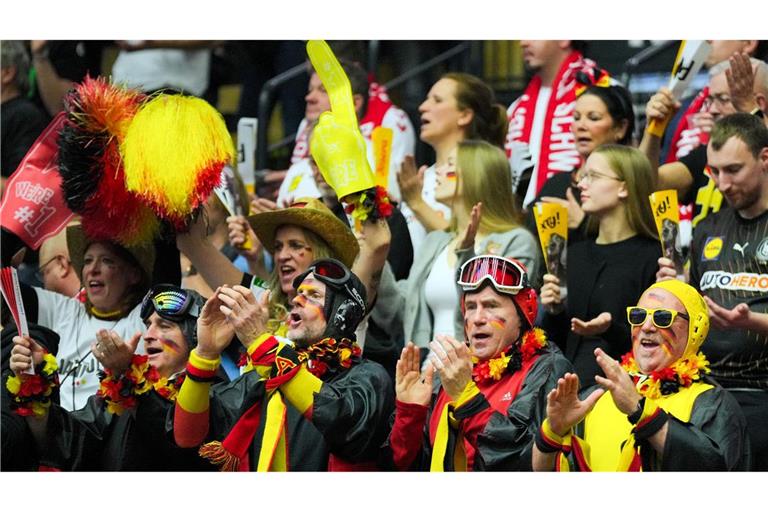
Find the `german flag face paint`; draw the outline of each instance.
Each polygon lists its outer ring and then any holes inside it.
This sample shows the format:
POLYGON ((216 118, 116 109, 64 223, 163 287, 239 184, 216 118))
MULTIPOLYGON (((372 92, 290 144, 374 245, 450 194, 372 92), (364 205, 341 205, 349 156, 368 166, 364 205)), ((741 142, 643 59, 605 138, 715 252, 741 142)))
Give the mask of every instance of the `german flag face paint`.
POLYGON ((449 156, 446 163, 436 169, 436 175, 435 196, 438 201, 445 202, 451 200, 455 197, 457 189, 457 170, 455 162, 456 160, 456 150, 454 149, 449 156))
POLYGON ((172 354, 178 354, 180 351, 176 344, 172 341, 167 339, 162 339, 160 340, 163 351, 168 352, 172 354))
POLYGON ((489 321, 489 325, 493 328, 499 330, 503 330, 506 326, 507 321, 503 318, 498 317, 494 317, 489 321))

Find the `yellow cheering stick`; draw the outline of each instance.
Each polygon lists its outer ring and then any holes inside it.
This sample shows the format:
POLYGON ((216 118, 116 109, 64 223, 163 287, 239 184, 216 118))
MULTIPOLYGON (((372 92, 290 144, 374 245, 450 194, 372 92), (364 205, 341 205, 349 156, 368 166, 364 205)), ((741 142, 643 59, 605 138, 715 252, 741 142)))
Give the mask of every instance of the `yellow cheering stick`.
MULTIPOLYGON (((696 41, 688 41, 682 40, 678 50, 673 67, 668 88, 676 100, 680 100, 684 92, 690 85, 703 65, 711 50, 711 46, 707 42, 702 40, 696 41)), ((662 137, 669 122, 673 114, 663 121, 651 120, 648 125, 647 132, 658 137, 662 137)))
POLYGON ((367 159, 367 152, 365 142, 359 128, 349 79, 327 43, 321 40, 309 40, 307 44, 307 51, 310 59, 329 96, 331 110, 322 114, 314 130, 310 143, 310 151, 324 178, 335 191, 341 201, 351 195, 375 187, 374 177, 367 159))

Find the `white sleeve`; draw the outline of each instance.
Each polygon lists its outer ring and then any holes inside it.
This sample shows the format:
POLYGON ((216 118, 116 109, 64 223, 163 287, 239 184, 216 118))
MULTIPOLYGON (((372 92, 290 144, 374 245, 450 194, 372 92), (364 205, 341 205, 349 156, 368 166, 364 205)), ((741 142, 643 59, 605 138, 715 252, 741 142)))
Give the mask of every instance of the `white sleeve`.
POLYGON ((53 330, 57 332, 57 326, 60 322, 62 318, 73 318, 78 315, 83 307, 79 300, 75 298, 71 298, 61 294, 36 287, 34 287, 38 301, 38 324, 53 330))

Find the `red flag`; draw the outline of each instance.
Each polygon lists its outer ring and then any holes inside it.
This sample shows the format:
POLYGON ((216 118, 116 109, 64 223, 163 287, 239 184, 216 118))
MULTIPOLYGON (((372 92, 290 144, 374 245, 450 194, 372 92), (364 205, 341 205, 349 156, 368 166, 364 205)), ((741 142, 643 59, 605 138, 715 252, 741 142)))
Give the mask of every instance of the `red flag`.
POLYGON ((6 229, 14 233, 28 246, 36 250, 44 240, 58 233, 67 223, 73 215, 65 203, 61 188, 61 178, 58 172, 57 158, 58 154, 58 137, 65 121, 65 113, 58 114, 33 144, 16 170, 7 182, 5 193, 0 206, 0 223, 6 229))

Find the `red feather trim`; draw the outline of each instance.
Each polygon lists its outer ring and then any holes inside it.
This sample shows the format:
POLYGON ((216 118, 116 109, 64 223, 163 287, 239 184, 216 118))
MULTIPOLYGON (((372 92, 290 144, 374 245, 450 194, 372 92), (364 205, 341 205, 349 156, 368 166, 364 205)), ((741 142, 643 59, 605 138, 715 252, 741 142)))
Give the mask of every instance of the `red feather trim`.
POLYGON ((93 133, 107 133, 112 136, 122 138, 128 125, 140 106, 147 97, 138 90, 118 87, 110 83, 103 77, 92 78, 87 75, 81 84, 76 85, 74 94, 70 94, 68 98, 71 103, 70 115, 76 119, 81 128, 85 131, 93 133))

